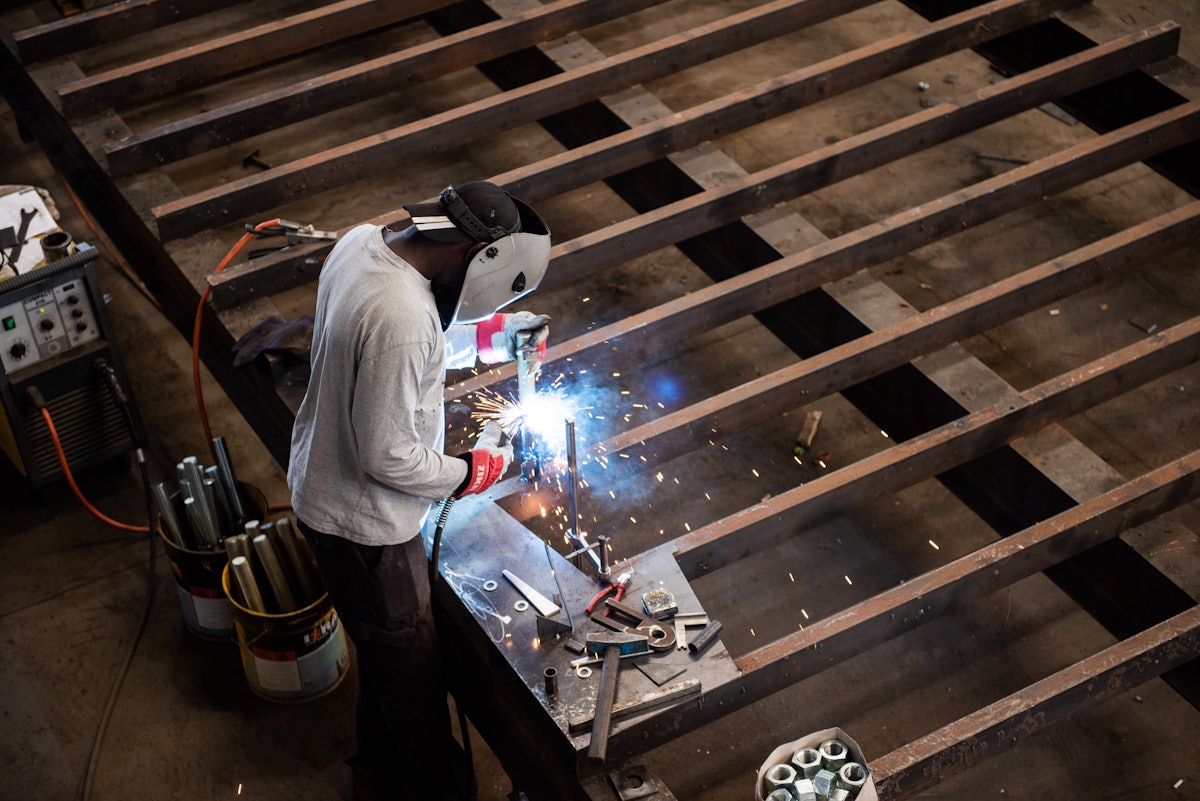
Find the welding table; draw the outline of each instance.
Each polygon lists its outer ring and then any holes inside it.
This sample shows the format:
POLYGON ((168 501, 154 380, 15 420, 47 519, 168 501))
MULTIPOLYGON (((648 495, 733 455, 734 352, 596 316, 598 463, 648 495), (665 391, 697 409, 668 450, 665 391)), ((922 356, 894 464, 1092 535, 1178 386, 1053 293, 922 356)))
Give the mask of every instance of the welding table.
MULTIPOLYGON (((501 484, 495 492, 457 500, 445 527, 438 560, 441 579, 434 589, 439 613, 439 630, 446 652, 451 693, 500 760, 514 785, 532 801, 636 798, 669 799, 675 797, 642 766, 625 761, 670 738, 679 721, 700 709, 707 690, 737 681, 739 673, 719 640, 699 655, 675 649, 622 659, 606 763, 590 764, 587 755, 600 672, 598 663, 588 679, 578 678, 568 663, 580 657, 564 648, 566 637, 543 645, 538 640, 535 609, 517 612, 513 606, 522 596, 501 574, 506 569, 552 600, 561 584, 563 607, 552 619, 566 623, 569 609, 576 639, 582 642, 588 632, 608 632, 583 612, 601 586, 592 572, 581 572, 493 501, 506 491, 501 484), (683 668, 683 672, 659 686, 634 665, 683 668), (558 670, 556 697, 547 698, 544 679, 545 669, 558 670), (620 716, 621 706, 642 698, 649 705, 642 711, 620 716), (627 778, 627 785, 646 784, 618 793, 615 785, 627 778), (490 593, 483 588, 490 579, 498 585, 490 593)), ((633 557, 634 578, 622 602, 641 610, 643 592, 662 586, 672 591, 681 614, 704 611, 668 548, 656 548, 633 557)), ((427 549, 432 546, 432 520, 424 532, 427 549)), ((614 578, 625 564, 614 560, 614 578)))

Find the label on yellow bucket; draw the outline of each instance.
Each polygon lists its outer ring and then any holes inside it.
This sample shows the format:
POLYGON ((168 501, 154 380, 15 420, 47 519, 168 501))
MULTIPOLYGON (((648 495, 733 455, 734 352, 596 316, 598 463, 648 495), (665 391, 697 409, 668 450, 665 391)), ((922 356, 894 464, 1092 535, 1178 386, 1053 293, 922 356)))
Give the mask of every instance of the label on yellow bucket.
POLYGON ((248 649, 251 658, 255 688, 266 695, 281 698, 297 698, 310 696, 336 685, 347 668, 348 651, 343 631, 335 612, 331 609, 309 631, 299 635, 292 634, 292 648, 251 645, 248 649))

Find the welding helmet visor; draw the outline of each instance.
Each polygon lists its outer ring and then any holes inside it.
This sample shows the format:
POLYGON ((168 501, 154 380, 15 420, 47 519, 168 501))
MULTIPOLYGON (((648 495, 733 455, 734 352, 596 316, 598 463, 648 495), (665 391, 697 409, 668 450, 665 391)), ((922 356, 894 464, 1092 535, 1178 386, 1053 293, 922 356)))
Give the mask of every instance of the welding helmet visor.
POLYGON ((442 293, 437 300, 443 328, 453 324, 478 322, 490 317, 502 308, 536 289, 547 270, 550 250, 550 232, 544 220, 528 205, 486 181, 444 189, 436 203, 406 205, 419 232, 437 241, 483 243, 473 252, 459 291, 442 293))

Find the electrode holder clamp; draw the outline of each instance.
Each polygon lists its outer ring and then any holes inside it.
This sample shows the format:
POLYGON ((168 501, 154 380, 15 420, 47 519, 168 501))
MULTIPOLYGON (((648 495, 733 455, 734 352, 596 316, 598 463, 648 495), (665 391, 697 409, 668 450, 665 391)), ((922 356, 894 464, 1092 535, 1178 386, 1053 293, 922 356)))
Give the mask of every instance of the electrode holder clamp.
POLYGON ((245 227, 248 232, 260 237, 277 236, 285 236, 289 245, 309 242, 324 241, 333 241, 337 239, 336 232, 317 230, 313 224, 304 225, 294 221, 280 220, 277 225, 259 229, 249 223, 245 227))

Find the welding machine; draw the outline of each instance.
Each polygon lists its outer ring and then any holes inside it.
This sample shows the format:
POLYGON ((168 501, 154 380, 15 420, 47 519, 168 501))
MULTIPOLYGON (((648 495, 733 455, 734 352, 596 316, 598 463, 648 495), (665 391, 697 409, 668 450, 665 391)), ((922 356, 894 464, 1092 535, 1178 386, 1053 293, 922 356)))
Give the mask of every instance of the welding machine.
POLYGON ((134 411, 120 408, 104 375, 112 375, 127 393, 129 383, 114 341, 93 263, 100 252, 82 244, 71 254, 0 283, 0 447, 37 490, 63 475, 48 426, 27 393, 35 387, 44 399, 72 471, 112 461, 135 448, 135 427, 140 426, 134 411))

